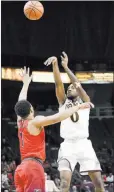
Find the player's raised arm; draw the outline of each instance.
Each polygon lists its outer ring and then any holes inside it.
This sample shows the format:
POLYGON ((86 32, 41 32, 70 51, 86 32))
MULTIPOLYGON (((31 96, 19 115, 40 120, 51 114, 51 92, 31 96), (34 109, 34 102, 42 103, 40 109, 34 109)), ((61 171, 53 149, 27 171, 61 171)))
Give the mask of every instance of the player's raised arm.
POLYGON ((51 64, 52 64, 54 77, 56 90, 56 96, 58 100, 58 102, 60 105, 64 104, 65 100, 66 100, 65 91, 63 83, 61 79, 60 73, 58 65, 58 61, 56 57, 51 57, 47 59, 44 64, 47 66, 51 64))
POLYGON ((68 57, 66 53, 64 52, 62 52, 63 55, 61 57, 61 63, 65 71, 68 75, 72 83, 77 90, 81 99, 86 102, 89 102, 90 100, 90 98, 86 92, 83 88, 78 79, 77 78, 69 68, 68 65, 68 57))
POLYGON ((28 68, 27 70, 26 67, 23 68, 25 69, 21 69, 20 77, 21 76, 22 77, 23 85, 23 86, 19 95, 18 101, 22 100, 26 100, 27 98, 27 96, 28 88, 32 78, 33 77, 29 75, 31 74, 28 73, 30 73, 30 69, 28 68))
POLYGON ((94 106, 92 103, 88 102, 86 103, 81 104, 78 106, 74 106, 70 108, 65 110, 66 111, 59 112, 54 115, 49 116, 45 117, 42 117, 38 119, 36 118, 30 122, 30 128, 31 126, 32 125, 38 128, 38 129, 42 129, 40 128, 43 127, 50 125, 55 124, 64 120, 71 116, 74 112, 76 112, 80 109, 93 108, 94 106))

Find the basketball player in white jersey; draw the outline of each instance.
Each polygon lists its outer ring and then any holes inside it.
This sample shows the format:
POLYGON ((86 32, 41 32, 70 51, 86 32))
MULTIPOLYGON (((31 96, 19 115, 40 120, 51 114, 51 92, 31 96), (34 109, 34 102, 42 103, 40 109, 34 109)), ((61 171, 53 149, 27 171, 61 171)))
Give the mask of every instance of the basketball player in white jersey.
MULTIPOLYGON (((79 110, 76 114, 75 112, 72 116, 61 122, 60 132, 61 136, 64 140, 60 147, 58 158, 58 162, 61 180, 61 192, 67 192, 69 191, 72 174, 73 171, 77 162, 80 164, 80 173, 85 175, 89 174, 90 177, 95 187, 96 191, 97 192, 105 192, 104 187, 101 176, 101 169, 100 164, 97 158, 91 142, 88 138, 89 136, 89 129, 88 131, 89 123, 89 117, 90 109, 86 109, 84 110, 79 110)), ((59 111, 63 111, 63 110, 71 107, 74 105, 79 105, 82 101, 85 102, 90 102, 90 98, 82 87, 80 83, 76 77, 68 67, 68 57, 67 55, 64 51, 61 57, 61 63, 65 71, 68 75, 72 83, 68 88, 67 93, 67 97, 65 94, 64 86, 62 82, 58 65, 58 61, 56 57, 50 57, 44 64, 47 66, 51 64, 52 64, 53 68, 54 79, 55 79, 56 94, 59 104, 59 111)))

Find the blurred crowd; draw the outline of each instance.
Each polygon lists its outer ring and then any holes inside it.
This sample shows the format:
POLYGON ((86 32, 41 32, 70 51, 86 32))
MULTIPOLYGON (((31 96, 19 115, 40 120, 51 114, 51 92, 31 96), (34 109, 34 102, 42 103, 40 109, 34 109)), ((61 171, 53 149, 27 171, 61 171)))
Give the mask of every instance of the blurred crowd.
MULTIPOLYGON (((71 184, 71 187, 69 192, 95 192, 95 189, 88 175, 82 177, 79 172, 79 165, 78 163, 73 173, 71 184)), ((59 173, 55 167, 54 168, 49 164, 51 163, 46 162, 46 166, 45 170, 47 173, 47 177, 45 178, 49 181, 46 181, 47 185, 46 184, 47 189, 50 189, 50 191, 46 190, 46 192, 59 192, 60 188, 60 180, 59 173), (48 186, 49 183, 49 188, 48 186), (52 189, 53 187, 53 191, 52 189)), ((104 184, 105 188, 105 192, 114 192, 114 174, 110 172, 111 173, 104 173, 103 172, 102 177, 104 184)))
MULTIPOLYGON (((2 181, 1 185, 2 187, 2 191, 5 192, 11 192, 15 191, 14 180, 14 173, 17 165, 18 165, 16 161, 16 155, 13 149, 10 145, 8 139, 9 138, 4 137, 2 138, 1 155, 1 161, 2 181)), ((107 145, 109 144, 105 140, 102 146, 93 146, 96 150, 97 155, 99 159, 103 170, 102 177, 105 186, 106 192, 114 192, 114 151, 112 147, 107 145)), ((46 150, 48 154, 50 148, 51 150, 52 149, 51 154, 52 155, 47 154, 47 158, 44 164, 46 183, 46 192, 59 192, 60 190, 60 180, 59 173, 57 170, 57 163, 56 158, 53 158, 52 154, 54 155, 55 150, 57 154, 57 148, 52 147, 52 148, 47 143, 46 146, 46 150)), ((71 188, 70 192, 94 192, 94 187, 90 180, 88 176, 84 176, 82 177, 79 173, 79 164, 77 164, 77 165, 74 172, 72 177, 71 188)))
POLYGON ((16 168, 15 157, 15 156, 11 147, 9 143, 8 144, 8 139, 4 137, 3 139, 2 137, 1 150, 1 166, 2 180, 1 184, 2 188, 2 191, 9 192, 9 191, 13 191, 14 187, 14 172, 16 168))

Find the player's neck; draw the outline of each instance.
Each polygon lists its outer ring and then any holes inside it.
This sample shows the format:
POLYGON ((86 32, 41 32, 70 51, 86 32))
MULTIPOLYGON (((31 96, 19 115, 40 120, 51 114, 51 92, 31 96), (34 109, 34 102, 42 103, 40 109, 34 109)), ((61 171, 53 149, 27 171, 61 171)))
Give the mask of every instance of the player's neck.
POLYGON ((24 120, 33 120, 34 118, 34 117, 30 115, 31 116, 28 116, 27 118, 21 119, 24 120))
POLYGON ((33 116, 30 116, 26 119, 31 120, 35 119, 34 118, 33 116))
POLYGON ((77 100, 77 97, 76 97, 72 99, 72 101, 74 104, 77 100))

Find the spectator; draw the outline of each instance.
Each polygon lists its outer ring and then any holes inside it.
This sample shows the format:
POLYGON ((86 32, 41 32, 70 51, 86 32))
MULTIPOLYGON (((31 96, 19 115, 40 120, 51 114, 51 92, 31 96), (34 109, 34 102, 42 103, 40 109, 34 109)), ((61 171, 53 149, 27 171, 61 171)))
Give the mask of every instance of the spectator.
POLYGON ((8 160, 9 172, 10 170, 13 174, 16 168, 16 164, 14 160, 10 157, 8 160))
POLYGON ((5 162, 6 160, 6 156, 4 155, 3 154, 1 158, 2 162, 5 162))
POLYGON ((102 151, 107 152, 107 142, 105 141, 103 142, 102 151))
POLYGON ((5 192, 8 192, 9 186, 9 182, 7 174, 7 171, 4 171, 2 174, 2 190, 3 188, 5 192))
POLYGON ((51 164, 53 168, 54 166, 56 169, 58 165, 56 160, 55 158, 51 164))
POLYGON ((72 186, 72 192, 77 192, 77 188, 74 184, 74 186, 72 186))
POLYGON ((110 176, 108 176, 106 181, 111 182, 113 182, 114 180, 114 176, 111 172, 109 175, 110 176))
POLYGON ((49 175, 48 176, 46 172, 45 175, 45 188, 46 192, 59 192, 59 190, 56 186, 54 182, 55 181, 50 180, 50 176, 49 175))
POLYGON ((58 189, 60 188, 60 180, 57 176, 55 179, 55 183, 58 189))
POLYGON ((103 182, 106 182, 106 178, 107 179, 105 174, 102 175, 103 182))
POLYGON ((3 137, 2 139, 2 143, 0 144, 2 144, 1 148, 3 149, 5 147, 9 147, 9 144, 7 138, 3 137))
POLYGON ((93 187, 93 183, 90 181, 85 179, 83 182, 83 189, 88 192, 92 192, 91 191, 90 187, 93 187))
POLYGON ((4 155, 2 155, 1 161, 2 159, 1 164, 1 169, 2 171, 7 170, 7 168, 8 164, 7 166, 6 156, 4 155))
POLYGON ((52 112, 53 111, 51 106, 50 104, 46 110, 46 112, 52 112))
POLYGON ((1 145, 2 143, 1 149, 2 147, 2 154, 7 156, 8 157, 14 157, 14 154, 9 144, 7 139, 4 137, 3 137, 2 141, 1 145))

